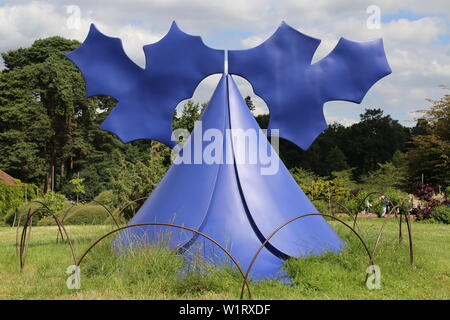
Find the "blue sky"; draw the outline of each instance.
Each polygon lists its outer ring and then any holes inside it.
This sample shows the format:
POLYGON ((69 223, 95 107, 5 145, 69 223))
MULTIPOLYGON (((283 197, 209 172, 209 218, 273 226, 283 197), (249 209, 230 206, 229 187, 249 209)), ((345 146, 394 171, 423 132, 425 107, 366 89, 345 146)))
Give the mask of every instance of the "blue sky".
MULTIPOLYGON (((304 33, 323 40, 312 62, 323 57, 332 50, 340 37, 360 41, 383 37, 386 52, 393 74, 376 83, 360 105, 346 102, 329 102, 324 106, 326 118, 329 123, 335 121, 348 125, 357 121, 364 108, 379 107, 406 125, 414 125, 414 120, 418 115, 415 111, 429 107, 426 98, 437 99, 446 93, 439 85, 450 86, 450 0, 363 1, 287 0, 282 1, 266 0, 228 1, 204 0, 107 0, 80 0, 37 1, 27 0, 1 0, 0 5, 0 52, 30 45, 35 39, 57 35, 84 41, 90 23, 95 23, 103 33, 122 39, 127 54, 138 64, 144 65, 143 45, 158 41, 168 30, 172 21, 176 20, 181 29, 188 33, 201 36, 206 44, 214 48, 229 49, 244 49, 258 45, 273 33, 282 20, 304 33), (379 29, 369 29, 366 22, 370 15, 366 10, 371 4, 379 8, 381 23, 379 29), (69 23, 79 12, 79 25, 74 26, 69 23)), ((218 80, 219 76, 212 76, 202 81, 193 98, 201 102, 209 99, 218 80)), ((238 83, 243 95, 250 95, 254 98, 258 113, 268 112, 265 103, 253 94, 250 84, 240 78, 238 83)))

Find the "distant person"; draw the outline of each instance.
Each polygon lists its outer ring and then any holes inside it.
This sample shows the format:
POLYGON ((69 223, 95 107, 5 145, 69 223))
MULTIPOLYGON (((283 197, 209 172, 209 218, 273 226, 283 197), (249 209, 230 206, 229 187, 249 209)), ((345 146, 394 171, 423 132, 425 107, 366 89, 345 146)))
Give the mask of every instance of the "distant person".
POLYGON ((414 196, 411 194, 409 194, 408 207, 407 211, 408 211, 409 215, 410 213, 411 215, 414 210, 414 196))
POLYGON ((369 201, 367 198, 365 204, 366 204, 365 209, 365 213, 367 216, 370 212, 370 207, 372 207, 372 205, 369 201))
POLYGON ((384 196, 381 197, 382 207, 382 212, 381 217, 384 217, 387 211, 388 207, 388 202, 386 197, 384 196))

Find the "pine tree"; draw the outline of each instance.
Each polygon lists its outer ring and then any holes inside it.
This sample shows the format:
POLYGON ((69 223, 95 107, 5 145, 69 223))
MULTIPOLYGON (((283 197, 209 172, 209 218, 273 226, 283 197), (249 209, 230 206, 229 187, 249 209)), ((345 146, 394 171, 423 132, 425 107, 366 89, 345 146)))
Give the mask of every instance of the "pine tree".
POLYGON ((245 99, 245 101, 248 107, 251 112, 255 111, 256 107, 254 105, 252 100, 250 96, 246 96, 245 99))

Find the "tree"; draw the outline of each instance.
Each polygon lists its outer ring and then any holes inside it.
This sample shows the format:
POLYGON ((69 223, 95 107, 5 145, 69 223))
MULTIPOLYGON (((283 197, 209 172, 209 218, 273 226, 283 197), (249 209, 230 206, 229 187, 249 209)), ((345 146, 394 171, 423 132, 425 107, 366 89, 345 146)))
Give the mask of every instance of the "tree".
POLYGON ((405 151, 407 142, 410 138, 410 134, 409 129, 404 127, 388 115, 384 116, 382 109, 366 109, 365 113, 360 115, 361 121, 353 125, 346 130, 344 139, 346 143, 339 145, 346 156, 349 165, 355 168, 354 173, 355 177, 358 178, 378 168, 378 163, 384 163, 392 158, 396 150, 405 151))
POLYGON ((256 107, 254 105, 252 100, 250 96, 246 96, 245 99, 246 104, 251 112, 255 111, 256 107))
MULTIPOLYGON (((158 142, 152 141, 150 153, 147 156, 147 160, 141 161, 128 161, 121 153, 116 153, 117 159, 119 166, 110 170, 111 180, 111 188, 115 197, 115 207, 123 207, 131 201, 149 196, 167 171, 168 167, 164 162, 170 152, 169 148, 158 142)), ((125 212, 126 218, 131 218, 133 213, 142 203, 137 203, 127 208, 125 212)))
POLYGON ((172 126, 174 130, 177 129, 186 129, 191 133, 194 128, 195 122, 200 120, 203 110, 207 107, 207 103, 200 104, 193 101, 189 99, 183 106, 181 113, 179 117, 175 114, 173 118, 172 126))
POLYGON ((427 110, 423 111, 425 117, 418 120, 418 126, 420 121, 423 130, 414 134, 412 138, 411 147, 406 156, 408 164, 409 173, 411 182, 421 181, 423 175, 425 181, 431 183, 436 189, 439 185, 444 188, 450 184, 450 95, 447 94, 438 101, 430 101, 434 104, 427 110))
POLYGON ((394 154, 391 160, 384 163, 378 163, 377 169, 371 171, 360 179, 364 182, 366 189, 373 190, 371 191, 386 192, 393 189, 401 189, 405 190, 408 189, 406 185, 407 177, 407 169, 405 157, 405 154, 397 150, 394 154))
POLYGON ((0 149, 2 153, 0 165, 22 181, 34 183, 41 186, 45 191, 49 191, 54 184, 56 191, 62 191, 69 195, 73 193, 70 181, 77 172, 85 180, 86 196, 92 197, 106 188, 110 178, 106 170, 118 165, 112 162, 111 155, 115 149, 124 154, 127 159, 140 160, 150 147, 149 141, 137 141, 125 145, 113 135, 100 130, 99 126, 116 104, 114 99, 104 96, 85 98, 85 84, 80 71, 63 55, 79 46, 79 42, 58 37, 36 40, 31 47, 9 51, 2 54, 6 68, 0 74, 0 149))
POLYGON ((54 171, 59 178, 60 185, 65 177, 67 164, 72 162, 76 152, 86 153, 93 116, 103 106, 94 99, 85 99, 84 82, 78 70, 63 54, 80 46, 77 41, 69 40, 59 37, 52 37, 46 39, 38 40, 29 48, 15 50, 2 54, 6 68, 2 73, 0 107, 2 111, 1 119, 0 144, 10 146, 7 150, 5 157, 6 166, 20 178, 41 184, 45 177, 44 191, 49 191, 54 183, 54 171), (17 120, 11 122, 12 116, 17 116, 17 120))
POLYGON ((362 180, 368 189, 375 191, 381 192, 385 192, 393 188, 398 188, 402 187, 405 179, 405 172, 401 168, 397 168, 391 161, 384 163, 378 163, 378 170, 371 171, 366 175, 362 177, 362 180))
POLYGON ((70 180, 70 184, 72 184, 73 188, 73 192, 76 193, 77 198, 76 199, 77 204, 79 201, 79 194, 85 194, 85 188, 83 184, 84 180, 85 179, 81 178, 77 177, 79 178, 74 178, 70 180))
POLYGON ((346 161, 346 157, 338 146, 334 146, 330 151, 325 159, 323 164, 326 168, 327 172, 328 171, 326 175, 329 176, 334 171, 340 171, 348 169, 349 167, 346 161))

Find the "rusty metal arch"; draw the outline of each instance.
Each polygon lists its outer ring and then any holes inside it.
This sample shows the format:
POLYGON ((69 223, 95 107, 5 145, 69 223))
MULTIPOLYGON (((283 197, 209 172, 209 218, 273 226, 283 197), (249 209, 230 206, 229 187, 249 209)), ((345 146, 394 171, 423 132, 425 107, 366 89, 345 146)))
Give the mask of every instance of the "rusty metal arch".
POLYGON ((241 289, 241 293, 240 298, 243 299, 244 289, 244 283, 248 283, 248 277, 253 266, 259 254, 268 242, 282 229, 287 225, 295 221, 308 216, 317 216, 328 217, 333 219, 339 222, 344 225, 352 231, 357 237, 363 245, 367 254, 369 257, 369 265, 374 265, 374 258, 367 245, 360 235, 349 225, 340 219, 328 214, 314 213, 309 213, 311 214, 306 214, 295 217, 282 224, 269 235, 256 252, 250 263, 245 275, 243 285, 241 289))
POLYGON ((353 227, 355 227, 358 216, 362 206, 369 197, 376 194, 377 195, 384 196, 388 201, 391 207, 391 208, 395 207, 390 198, 385 194, 381 192, 375 191, 367 194, 360 203, 354 215, 354 222, 353 227))
MULTIPOLYGON (((20 244, 19 249, 19 256, 20 270, 22 271, 25 265, 25 259, 29 241, 30 238, 26 239, 28 226, 32 220, 33 216, 41 210, 45 210, 47 212, 52 216, 56 223, 60 232, 64 231, 69 246, 71 251, 72 257, 75 263, 77 261, 73 244, 66 229, 62 223, 56 215, 45 204, 41 203, 44 206, 40 208, 27 215, 27 219, 26 220, 22 232, 20 244)), ((31 227, 30 229, 30 235, 31 233, 31 227)), ((34 201, 37 202, 39 201, 34 201)))
MULTIPOLYGON (((388 218, 384 218, 384 222, 383 222, 379 232, 378 233, 374 246, 372 253, 373 256, 375 256, 376 249, 377 249, 379 244, 380 244, 381 237, 384 231, 384 228, 388 220, 386 219, 388 218)), ((389 212, 390 215, 393 211, 394 213, 396 218, 397 215, 395 210, 401 206, 398 205, 394 207, 393 206, 389 212)))
POLYGON ((110 209, 105 205, 101 202, 94 199, 84 199, 79 202, 74 204, 72 204, 72 206, 66 210, 65 211, 61 220, 62 224, 63 223, 69 212, 80 203, 85 204, 88 202, 93 202, 103 207, 107 212, 112 219, 118 229, 120 226, 114 216, 110 209))
POLYGON ((121 217, 120 216, 124 211, 127 208, 131 205, 138 202, 139 201, 145 200, 149 198, 150 197, 140 197, 142 198, 138 198, 134 200, 130 201, 124 206, 121 208, 117 214, 117 217, 121 217))
POLYGON ((401 231, 402 221, 402 217, 404 214, 407 226, 408 232, 409 253, 410 257, 410 264, 414 266, 414 249, 412 233, 411 217, 410 219, 411 214, 408 212, 409 213, 404 212, 406 213, 400 213, 399 224, 399 243, 403 242, 402 241, 402 235, 401 231))
POLYGON ((226 253, 228 257, 232 260, 234 264, 238 269, 243 278, 243 287, 241 296, 241 300, 243 297, 243 293, 245 286, 247 289, 249 299, 252 299, 252 295, 250 287, 247 278, 239 264, 229 251, 222 246, 217 241, 203 233, 194 229, 178 225, 167 223, 158 223, 145 223, 129 225, 122 227, 116 229, 109 232, 98 239, 82 254, 80 258, 75 264, 79 267, 85 257, 96 245, 109 236, 119 231, 130 228, 142 226, 161 226, 172 227, 181 229, 193 232, 205 238, 213 243, 219 247, 222 251, 226 253))
MULTIPOLYGON (((347 214, 354 222, 354 224, 353 228, 356 229, 356 227, 360 228, 357 225, 356 220, 355 214, 346 206, 341 202, 336 200, 329 201, 335 205, 336 205, 344 210, 343 214, 344 213, 347 214)), ((320 198, 317 200, 327 200, 327 198, 320 198)), ((334 213, 331 214, 334 216, 334 213)))
MULTIPOLYGON (((53 214, 52 210, 45 204, 42 202, 38 200, 32 200, 27 203, 37 203, 41 205, 41 207, 37 208, 32 212, 30 207, 27 214, 27 218, 31 213, 33 215, 38 212, 43 210, 44 211, 48 212, 51 214, 53 214)), ((17 250, 19 243, 19 234, 20 224, 22 216, 22 211, 18 212, 20 213, 18 219, 18 224, 16 230, 16 254, 18 254, 17 250)), ((58 230, 57 241, 60 234, 62 236, 60 237, 64 240, 63 234, 61 228, 60 229, 58 225, 58 230)))
MULTIPOLYGON (((400 209, 398 215, 396 210, 401 208, 404 202, 400 202, 402 203, 394 206, 388 197, 391 204, 391 209, 389 212, 390 216, 393 212, 396 219, 397 219, 399 228, 399 243, 403 242, 402 241, 402 218, 404 214, 408 230, 409 246, 410 265, 414 265, 414 251, 413 247, 412 228, 410 218, 410 213, 402 212, 400 209)), ((385 216, 385 220, 382 225, 378 234, 373 250, 372 255, 374 256, 377 248, 380 242, 383 231, 387 221, 387 219, 385 216)))

